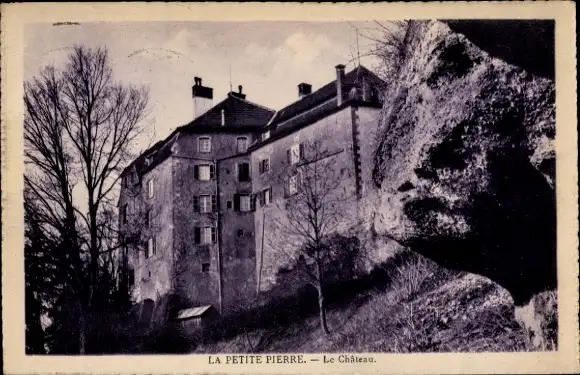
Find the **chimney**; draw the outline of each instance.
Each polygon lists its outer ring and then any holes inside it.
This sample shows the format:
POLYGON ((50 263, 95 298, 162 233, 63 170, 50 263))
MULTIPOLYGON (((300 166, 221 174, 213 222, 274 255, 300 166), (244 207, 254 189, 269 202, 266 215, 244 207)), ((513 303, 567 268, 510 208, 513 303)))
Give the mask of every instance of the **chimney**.
POLYGON ((213 105, 213 88, 205 87, 202 84, 202 79, 196 76, 194 79, 194 86, 192 86, 192 94, 194 109, 194 119, 195 119, 202 115, 210 109, 213 105))
POLYGON ((228 95, 237 97, 245 100, 246 96, 242 91, 243 87, 242 85, 238 85, 238 92, 231 91, 228 95))
POLYGON ((310 84, 304 83, 300 83, 298 86, 298 92, 299 98, 303 98, 303 97, 311 94, 312 92, 312 87, 310 84))
POLYGON ((337 106, 341 106, 343 102, 343 89, 342 91, 343 82, 345 74, 345 66, 341 64, 340 64, 335 67, 336 71, 336 80, 337 102, 337 106))

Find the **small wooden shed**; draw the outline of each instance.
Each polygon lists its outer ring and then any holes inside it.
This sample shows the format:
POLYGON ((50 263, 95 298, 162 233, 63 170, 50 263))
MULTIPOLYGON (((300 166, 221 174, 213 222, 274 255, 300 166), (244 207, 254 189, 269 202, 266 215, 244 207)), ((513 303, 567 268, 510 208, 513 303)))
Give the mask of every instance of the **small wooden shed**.
POLYGON ((193 333, 202 331, 206 328, 208 324, 219 316, 219 312, 211 305, 204 305, 180 310, 175 319, 180 329, 187 333, 193 333))

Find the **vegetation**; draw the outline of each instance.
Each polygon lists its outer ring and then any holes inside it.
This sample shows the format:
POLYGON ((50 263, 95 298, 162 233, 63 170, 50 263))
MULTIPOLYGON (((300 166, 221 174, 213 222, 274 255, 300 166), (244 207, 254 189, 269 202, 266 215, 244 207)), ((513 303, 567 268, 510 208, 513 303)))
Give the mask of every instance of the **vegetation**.
POLYGON ((265 308, 268 313, 254 318, 254 322, 224 336, 216 336, 209 340, 196 342, 193 351, 199 353, 239 352, 243 353, 292 352, 388 352, 397 353, 420 352, 455 352, 522 351, 533 350, 533 345, 527 333, 514 319, 513 302, 505 290, 487 279, 475 275, 456 272, 445 269, 415 253, 404 251, 385 263, 378 266, 370 273, 345 283, 327 287, 327 323, 331 332, 328 336, 322 333, 316 309, 312 309, 316 294, 302 294, 294 299, 294 308, 289 308, 290 303, 275 302, 265 308), (400 288, 406 281, 414 285, 409 288, 400 288))
MULTIPOLYGON (((103 310, 114 304, 127 304, 127 290, 121 290, 115 282, 116 272, 115 251, 124 245, 116 233, 116 190, 120 172, 133 157, 131 152, 134 139, 141 134, 148 98, 146 89, 114 82, 106 50, 75 46, 62 70, 47 65, 36 78, 24 84, 24 99, 25 107, 24 126, 25 156, 26 246, 27 328, 31 336, 38 331, 38 319, 51 322, 46 344, 50 353, 85 353, 89 350, 88 334, 93 331, 92 322, 103 310)), ((30 351, 43 352, 46 346, 31 342, 30 351)))

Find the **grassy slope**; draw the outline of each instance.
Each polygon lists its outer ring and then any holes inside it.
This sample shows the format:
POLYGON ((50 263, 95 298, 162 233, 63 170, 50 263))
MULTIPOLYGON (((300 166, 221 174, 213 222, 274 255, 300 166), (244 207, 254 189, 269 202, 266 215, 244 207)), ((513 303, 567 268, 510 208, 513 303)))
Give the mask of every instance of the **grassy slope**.
POLYGON ((423 258, 415 257, 396 269, 389 286, 383 290, 371 289, 359 294, 347 304, 337 307, 330 306, 328 310, 329 325, 332 331, 331 337, 324 337, 319 327, 318 316, 314 315, 276 328, 256 329, 223 341, 198 346, 194 351, 199 353, 299 352, 396 352, 495 351, 528 350, 530 344, 526 334, 515 321, 513 315, 513 303, 508 293, 496 284, 485 278, 470 274, 450 272, 423 258))

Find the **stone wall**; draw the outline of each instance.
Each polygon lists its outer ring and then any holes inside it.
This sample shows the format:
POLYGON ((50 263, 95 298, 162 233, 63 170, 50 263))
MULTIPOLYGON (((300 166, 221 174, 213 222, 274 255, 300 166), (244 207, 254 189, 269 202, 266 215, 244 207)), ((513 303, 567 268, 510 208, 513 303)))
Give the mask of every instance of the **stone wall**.
POLYGON ((285 173, 288 167, 287 158, 287 151, 292 145, 302 143, 307 146, 312 145, 315 140, 322 140, 321 149, 333 153, 338 152, 334 156, 337 165, 344 169, 344 175, 342 179, 345 199, 344 206, 351 206, 353 210, 345 210, 344 223, 349 227, 357 222, 355 202, 356 198, 354 174, 354 165, 352 129, 352 113, 351 108, 347 107, 289 135, 279 139, 252 152, 252 173, 254 193, 268 188, 272 187, 272 203, 265 207, 257 207, 255 217, 255 244, 257 261, 256 276, 261 291, 265 291, 275 286, 276 274, 280 267, 286 267, 292 265, 298 257, 291 247, 286 238, 277 231, 276 221, 284 220, 284 210, 286 202, 284 190, 285 173), (270 172, 260 175, 258 168, 259 161, 268 157, 270 161, 270 172))
MULTIPOLYGON (((140 202, 139 207, 135 207, 138 216, 146 215, 150 210, 149 225, 144 225, 141 232, 142 243, 134 259, 135 282, 132 296, 138 301, 149 299, 156 301, 171 289, 171 268, 173 256, 173 235, 174 231, 173 212, 173 192, 172 163, 171 159, 167 159, 153 169, 147 172, 142 178, 141 190, 138 201, 140 202), (149 238, 154 238, 156 251, 153 256, 146 258, 147 242, 149 238), (154 188, 153 198, 147 198, 147 183, 153 179, 154 188)), ((135 217, 135 220, 142 220, 142 217, 135 217)))
POLYGON ((221 160, 218 164, 220 229, 219 227, 220 240, 222 284, 223 314, 231 313, 248 307, 255 301, 256 292, 255 268, 256 264, 254 243, 255 237, 253 211, 245 212, 240 212, 235 205, 235 194, 252 194, 252 181, 239 181, 237 172, 239 163, 246 163, 251 166, 251 159, 247 153, 239 156, 221 160))

